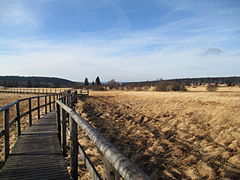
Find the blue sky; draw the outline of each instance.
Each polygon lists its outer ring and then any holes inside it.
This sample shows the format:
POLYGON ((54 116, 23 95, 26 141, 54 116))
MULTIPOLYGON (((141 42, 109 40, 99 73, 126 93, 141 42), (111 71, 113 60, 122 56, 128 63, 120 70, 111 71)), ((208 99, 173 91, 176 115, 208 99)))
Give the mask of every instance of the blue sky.
POLYGON ((229 76, 240 75, 240 0, 235 0, 0 0, 0 75, 28 75, 61 77, 82 82, 86 76, 93 81, 98 75, 104 81, 115 79, 119 81, 133 81, 191 77, 218 76, 229 76))

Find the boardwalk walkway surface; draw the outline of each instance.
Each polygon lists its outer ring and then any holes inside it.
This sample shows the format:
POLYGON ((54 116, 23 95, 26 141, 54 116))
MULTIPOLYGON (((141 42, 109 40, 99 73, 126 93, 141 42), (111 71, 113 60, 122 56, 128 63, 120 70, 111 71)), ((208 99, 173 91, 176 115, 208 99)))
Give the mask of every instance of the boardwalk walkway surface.
POLYGON ((55 112, 50 112, 38 121, 38 123, 32 126, 27 130, 21 134, 16 143, 7 161, 4 166, 0 171, 0 180, 25 179, 70 179, 69 176, 60 147, 57 134, 56 121, 56 117, 55 112))

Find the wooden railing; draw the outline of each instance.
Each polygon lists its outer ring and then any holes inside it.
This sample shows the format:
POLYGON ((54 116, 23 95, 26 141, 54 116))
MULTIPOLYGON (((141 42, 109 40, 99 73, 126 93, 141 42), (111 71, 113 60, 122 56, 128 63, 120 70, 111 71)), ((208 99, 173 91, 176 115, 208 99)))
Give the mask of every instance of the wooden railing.
POLYGON ((4 137, 3 144, 4 142, 4 161, 5 163, 9 155, 10 149, 10 127, 12 127, 16 122, 16 126, 17 136, 21 136, 21 118, 22 118, 28 115, 28 123, 30 127, 32 124, 32 118, 33 120, 32 113, 37 110, 37 119, 40 119, 41 114, 40 113, 42 108, 44 108, 44 113, 46 114, 54 109, 56 104, 55 103, 56 99, 61 97, 68 93, 70 93, 70 91, 66 91, 58 94, 50 94, 46 95, 27 98, 18 100, 11 103, 5 106, 0 108, 0 112, 4 113, 3 114, 3 128, 0 132, 0 138, 4 137), (27 102, 28 106, 27 111, 20 114, 20 110, 22 110, 20 104, 23 102, 27 102), (15 115, 12 120, 10 117, 10 108, 15 108, 15 115), (32 103, 35 98, 37 101, 37 106, 33 109, 32 103), (40 101, 44 101, 44 104, 40 105, 40 101))
POLYGON ((10 149, 9 136, 9 128, 17 122, 17 133, 19 137, 21 133, 21 118, 28 115, 29 125, 30 127, 32 124, 32 112, 37 111, 37 118, 40 119, 40 113, 41 108, 44 108, 45 115, 48 111, 50 111, 56 108, 56 120, 57 124, 58 136, 63 153, 64 157, 68 154, 67 147, 67 134, 70 138, 70 175, 72 179, 77 179, 78 171, 78 154, 80 154, 86 165, 90 173, 95 180, 101 179, 101 177, 97 171, 82 147, 78 141, 78 126, 82 129, 103 155, 103 159, 106 176, 108 180, 119 180, 121 176, 125 179, 141 180, 146 179, 146 180, 150 179, 145 173, 134 164, 113 145, 85 120, 77 113, 75 112, 74 107, 78 97, 79 97, 77 91, 67 90, 69 91, 62 92, 58 94, 50 94, 42 96, 38 96, 19 100, 11 103, 4 107, 0 108, 0 112, 3 112, 3 130, 0 131, 0 138, 4 136, 4 161, 8 158, 10 149), (20 102, 28 101, 28 111, 24 112, 20 114, 20 102), (10 120, 9 111, 11 107, 16 107, 16 114, 14 118, 10 120), (37 98, 37 107, 32 108, 32 100, 37 98), (41 98, 45 99, 44 100, 44 104, 40 105, 41 98))
POLYGON ((141 180, 146 179, 150 179, 147 175, 134 164, 125 156, 117 150, 117 148, 108 141, 93 127, 77 113, 74 110, 74 105, 77 101, 77 91, 60 98, 56 102, 56 110, 57 116, 56 116, 58 131, 58 135, 64 156, 68 155, 67 154, 67 146, 66 135, 70 136, 70 175, 72 179, 77 179, 78 171, 78 154, 80 154, 94 180, 102 179, 98 173, 87 155, 82 147, 78 141, 78 132, 77 130, 79 126, 87 135, 90 139, 100 151, 103 155, 103 159, 106 176, 108 180, 119 180, 121 175, 125 179, 141 180))
POLYGON ((0 93, 14 93, 29 94, 57 94, 68 90, 70 89, 59 89, 55 88, 55 89, 50 88, 48 89, 49 88, 44 89, 40 88, 9 88, 5 89, 0 89, 0 93))
POLYGON ((77 92, 79 97, 82 98, 80 97, 85 97, 89 96, 89 90, 86 90, 80 89, 80 91, 78 90, 77 92))
MULTIPOLYGON (((0 93, 12 93, 29 94, 56 94, 63 93, 69 90, 73 90, 71 89, 59 89, 57 88, 53 89, 49 88, 51 89, 34 88, 29 89, 27 88, 9 88, 5 89, 0 89, 0 93)), ((80 97, 84 97, 89 96, 89 90, 79 89, 76 91, 78 92, 78 96, 80 97)))

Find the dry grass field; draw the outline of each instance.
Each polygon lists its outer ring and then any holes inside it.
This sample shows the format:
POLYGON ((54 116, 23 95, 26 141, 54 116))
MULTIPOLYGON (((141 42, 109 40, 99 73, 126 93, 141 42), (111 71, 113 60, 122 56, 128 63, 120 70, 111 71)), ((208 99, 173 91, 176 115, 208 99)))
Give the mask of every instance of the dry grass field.
MULTIPOLYGON (((87 98, 83 102, 79 102, 77 106, 77 111, 112 142, 153 179, 240 179, 240 92, 236 91, 230 92, 152 92, 108 91, 106 92, 90 92, 91 97, 87 98)), ((99 162, 100 156, 93 145, 88 145, 89 141, 80 131, 79 139, 96 166, 98 170, 103 171, 102 164, 99 162)), ((84 176, 84 171, 82 171, 83 178, 88 179, 88 175, 84 176)), ((85 168, 81 163, 80 167, 85 168)))
MULTIPOLYGON (((229 86, 231 87, 223 86, 224 85, 220 86, 217 88, 217 92, 239 92, 240 94, 240 87, 238 86, 229 86)), ((206 85, 204 86, 199 86, 195 87, 189 86, 186 87, 188 91, 195 92, 204 92, 208 91, 206 89, 206 85)))

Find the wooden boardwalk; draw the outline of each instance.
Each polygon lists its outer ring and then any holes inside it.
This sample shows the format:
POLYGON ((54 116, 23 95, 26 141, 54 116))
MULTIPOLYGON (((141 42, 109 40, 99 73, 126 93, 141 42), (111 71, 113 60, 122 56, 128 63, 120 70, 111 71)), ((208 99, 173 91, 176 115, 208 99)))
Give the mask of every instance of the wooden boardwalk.
POLYGON ((4 166, 0 171, 0 180, 26 179, 70 179, 59 143, 57 134, 56 119, 56 112, 50 112, 38 121, 38 123, 32 126, 21 135, 18 139, 15 145, 4 166))

